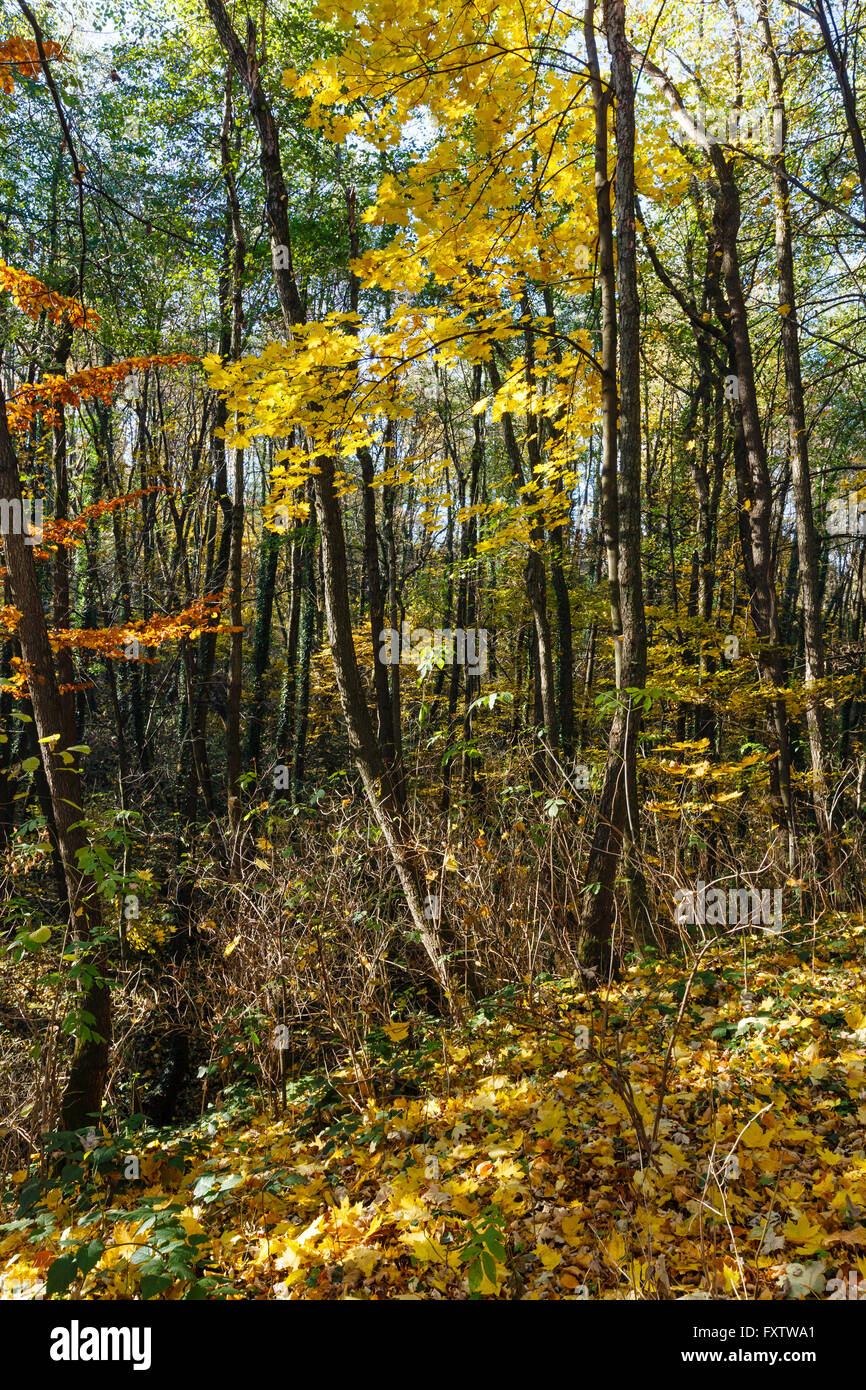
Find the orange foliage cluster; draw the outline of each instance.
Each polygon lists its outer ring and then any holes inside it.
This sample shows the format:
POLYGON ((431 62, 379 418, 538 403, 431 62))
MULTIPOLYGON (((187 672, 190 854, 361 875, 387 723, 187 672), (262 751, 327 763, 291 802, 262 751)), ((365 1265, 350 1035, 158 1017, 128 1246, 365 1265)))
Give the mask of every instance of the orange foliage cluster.
POLYGON ((141 648, 159 646, 168 641, 178 639, 195 639, 204 632, 213 633, 230 632, 230 626, 219 621, 221 595, 212 595, 195 602, 177 614, 157 615, 147 619, 135 620, 121 626, 99 629, 52 629, 49 634, 54 648, 73 648, 94 651, 105 657, 128 659, 127 647, 135 640, 141 648))
MULTIPOLYGON (((140 648, 157 647, 171 640, 194 640, 204 632, 215 634, 232 632, 231 625, 219 621, 222 595, 208 595, 175 614, 157 615, 147 619, 133 620, 124 625, 98 629, 50 629, 49 634, 54 651, 64 648, 92 651, 105 658, 153 662, 143 656, 130 658, 128 647, 135 640, 140 648)), ((28 696, 26 664, 17 656, 11 662, 13 673, 10 680, 0 685, 0 690, 22 699, 28 696)), ((18 609, 8 605, 0 607, 0 631, 6 636, 12 636, 22 615, 18 609)), ((87 685, 62 686, 61 691, 87 689, 87 685)))
POLYGON ((73 328, 93 328, 101 321, 95 312, 85 309, 77 299, 62 295, 49 289, 39 280, 27 273, 10 266, 0 258, 0 289, 8 292, 18 307, 35 320, 43 310, 53 322, 59 323, 66 317, 73 328))
POLYGON ((187 364, 195 359, 190 354, 174 354, 133 357, 106 366, 85 368, 68 376, 50 375, 35 383, 24 384, 16 390, 7 405, 9 424, 13 432, 23 434, 29 427, 35 415, 42 413, 44 422, 51 425, 58 423, 60 407, 77 408, 85 399, 96 399, 111 405, 114 393, 132 373, 142 373, 152 366, 175 366, 187 364))
MULTIPOLYGON (((10 94, 14 93, 14 82, 15 68, 23 76, 34 79, 41 75, 41 67, 37 46, 34 41, 14 36, 0 43, 0 92, 10 94)), ((43 48, 47 59, 62 59, 62 46, 54 40, 43 40, 43 48)))
POLYGON ((116 497, 104 499, 85 508, 75 518, 63 520, 53 519, 44 521, 42 527, 42 546, 34 552, 37 558, 44 558, 48 550, 55 550, 59 544, 67 548, 78 547, 90 521, 121 508, 146 496, 156 493, 164 492, 169 493, 171 489, 163 485, 156 485, 145 489, 139 489, 116 497))
MULTIPOLYGON (((56 519, 47 519, 42 522, 40 544, 34 548, 34 558, 41 560, 47 559, 60 545, 70 550, 80 545, 82 537, 90 521, 116 510, 149 495, 162 492, 169 493, 173 490, 165 485, 155 485, 148 488, 135 490, 129 493, 101 500, 85 508, 74 518, 62 520, 56 519)), ((3 617, 4 612, 17 610, 5 609, 0 606, 0 631, 9 626, 3 617)), ((8 578, 8 570, 0 565, 0 579, 8 578)))
MULTIPOLYGON (((15 699, 25 700, 29 699, 29 693, 26 666, 21 657, 12 657, 10 663, 13 673, 8 681, 0 683, 0 693, 11 694, 15 699)), ((88 681, 74 684, 59 684, 58 689, 61 694, 74 693, 92 688, 95 682, 88 681)), ((3 613, 9 611, 4 608, 3 613)))
POLYGON ((11 605, 0 605, 0 631, 5 636, 11 635, 15 630, 22 616, 21 611, 11 605))

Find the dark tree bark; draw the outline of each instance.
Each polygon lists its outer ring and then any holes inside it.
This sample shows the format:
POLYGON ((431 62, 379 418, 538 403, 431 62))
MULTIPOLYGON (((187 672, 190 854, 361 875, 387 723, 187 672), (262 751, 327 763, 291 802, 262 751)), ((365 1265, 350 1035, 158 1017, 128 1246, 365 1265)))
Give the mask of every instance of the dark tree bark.
MULTIPOLYGON (((388 768, 376 742, 354 646, 347 575, 345 536, 341 506, 336 489, 334 460, 324 454, 316 459, 315 498, 321 541, 323 595, 329 642, 351 751, 372 810, 388 848, 406 899, 413 927, 427 951, 433 974, 446 1002, 460 1009, 452 989, 444 949, 442 928, 425 917, 422 888, 424 870, 407 847, 412 838, 391 788, 388 768)), ((283 256, 274 255, 274 281, 288 335, 305 320, 305 310, 295 282, 288 222, 288 196, 282 169, 277 128, 262 86, 254 23, 248 21, 246 50, 241 44, 221 0, 205 0, 214 26, 246 89, 260 141, 260 160, 274 245, 286 248, 283 256)))
POLYGON ((813 10, 797 3, 796 8, 817 21, 825 48, 840 90, 846 122, 851 140, 857 166, 864 204, 866 211, 866 143, 857 110, 856 96, 849 73, 845 55, 848 44, 847 36, 840 36, 832 7, 823 0, 813 0, 813 10))
MULTIPOLYGON (((244 517, 244 451, 235 447, 230 515, 230 540, 228 576, 231 645, 226 727, 227 793, 230 845, 230 869, 236 877, 240 871, 241 808, 240 781, 242 768, 240 731, 243 663, 242 565, 244 517)), ((239 147, 239 138, 232 142, 233 121, 231 104, 232 72, 230 64, 226 72, 224 112, 220 140, 221 163, 227 198, 227 215, 232 238, 230 287, 231 323, 229 357, 236 361, 240 356, 243 325, 243 284, 246 250, 239 200, 235 180, 234 163, 239 147)))
MULTIPOLYGON (((575 743, 574 692, 575 677, 573 628, 568 580, 566 573, 567 534, 565 526, 561 524, 551 528, 551 581, 555 598, 558 654, 557 698, 562 749, 564 758, 569 762, 573 756, 575 743)), ((555 334, 555 318, 553 296, 549 287, 544 288, 545 316, 551 320, 555 334)), ((553 342, 554 360, 561 362, 561 350, 558 340, 555 336, 553 342)), ((562 479, 557 477, 554 484, 557 495, 562 496, 562 479)), ((555 441, 559 433, 556 424, 550 424, 551 436, 555 441)))
POLYGON ((598 239, 597 269, 600 301, 601 335, 602 456, 601 465, 601 520, 604 539, 617 688, 620 684, 622 624, 619 590, 619 532, 617 470, 617 422, 618 418, 616 288, 607 123, 607 114, 612 94, 602 81, 595 37, 595 0, 586 0, 583 25, 594 111, 594 158, 598 239))
MULTIPOLYGON (((625 36, 625 10, 623 0, 609 0, 605 7, 605 24, 611 60, 611 81, 616 103, 617 164, 615 185, 620 403, 619 465, 617 491, 619 603, 622 623, 621 658, 616 709, 612 723, 598 815, 586 873, 587 892, 580 955, 583 966, 604 974, 615 965, 612 938, 614 919, 614 882, 625 830, 630 844, 639 846, 636 758, 641 706, 626 691, 645 687, 647 655, 641 567, 640 307, 638 298, 635 228, 634 163, 635 144, 634 99, 630 53, 625 36)), ((632 897, 643 898, 643 885, 633 879, 637 869, 631 864, 632 897)), ((631 902, 633 919, 641 908, 631 902)))
MULTIPOLYGON (((65 408, 61 403, 57 412, 57 422, 53 429, 54 503, 55 518, 61 522, 69 519, 69 481, 67 461, 67 425, 65 408)), ((66 630, 71 627, 70 574, 69 550, 63 545, 58 545, 53 559, 53 618, 55 627, 66 630)), ((63 737, 67 743, 75 742, 76 736, 74 682, 75 674, 72 650, 64 646, 57 654, 57 668, 63 717, 63 737)), ((65 376, 73 338, 71 326, 64 319, 55 350, 55 373, 65 376)))
MULTIPOLYGON (((88 958, 90 973, 82 979, 79 1000, 86 1027, 78 1032, 62 1104, 63 1126, 78 1130, 100 1111, 106 1081, 111 1033, 110 991, 104 977, 105 962, 101 944, 101 904, 94 879, 81 868, 77 857, 87 849, 81 782, 75 754, 70 764, 56 754, 67 747, 66 718, 54 665, 32 548, 12 528, 4 537, 5 558, 14 604, 22 613, 18 631, 39 740, 42 764, 48 785, 59 851, 63 865, 71 928, 77 939, 92 946, 88 958)), ((0 391, 0 497, 21 503, 21 489, 18 463, 10 437, 4 397, 0 391)))
MULTIPOLYGON (((678 91, 668 77, 648 59, 643 59, 645 70, 668 99, 679 122, 709 157, 716 179, 713 232, 720 253, 721 284, 728 301, 726 308, 720 292, 719 312, 726 324, 726 335, 737 385, 732 407, 734 422, 734 457, 739 506, 738 518, 744 567, 750 592, 750 613, 760 645, 759 664, 763 681, 770 692, 784 686, 786 680, 775 582, 771 526, 772 488, 761 424, 750 335, 738 251, 741 212, 739 192, 731 163, 717 142, 710 142, 688 113, 678 91)), ((787 712, 783 698, 768 693, 768 724, 776 755, 770 770, 771 790, 778 825, 787 832, 789 866, 793 868, 796 857, 796 815, 791 786, 791 753, 787 712)))
POLYGON ((299 642, 296 691, 292 703, 293 712, 292 783, 294 800, 298 799, 305 776, 307 736, 309 721, 311 659, 316 638, 316 616, 317 610, 316 585, 318 549, 314 490, 311 478, 308 484, 308 495, 310 507, 310 520, 306 528, 303 546, 299 549, 300 565, 297 575, 299 602, 299 634, 296 638, 296 650, 299 642))
MULTIPOLYGON (((376 510, 375 469, 372 454, 366 446, 357 451, 362 480, 364 536, 363 546, 364 576, 369 608, 373 662, 373 679, 376 701, 378 743, 398 785, 402 782, 399 770, 395 765, 396 756, 387 668, 380 659, 381 635, 385 627, 385 607, 379 553, 379 540, 376 510)), ((360 241, 356 212, 356 194, 354 188, 347 193, 347 213, 351 255, 354 260, 360 256, 360 241)), ((350 312, 358 314, 360 283, 354 272, 350 270, 350 312)))
MULTIPOLYGON (((550 753, 555 753, 559 740, 559 728, 556 701, 554 659, 547 598, 547 578, 543 554, 545 538, 543 525, 534 512, 529 521, 530 542, 526 555, 524 574, 525 587, 535 627, 538 656, 538 673, 544 732, 550 753)), ((502 416, 503 434, 514 485, 522 502, 526 505, 527 495, 523 490, 534 474, 531 467, 527 475, 511 412, 505 411, 502 416)), ((497 393, 501 388, 502 379, 496 362, 492 357, 487 364, 491 385, 497 393)), ((553 775, 549 757, 542 759, 549 773, 553 775)))
POLYGON ((265 676, 269 665, 274 602, 277 572, 281 546, 278 536, 269 530, 262 535, 259 550, 257 581, 255 634, 253 642, 253 682, 246 756, 249 765, 257 769, 260 761, 265 714, 265 676))
POLYGON ((288 215, 289 198, 282 167, 278 129, 262 85, 255 24, 247 19, 246 48, 242 43, 221 0, 205 0, 214 27, 244 86, 259 139, 260 165, 265 188, 267 217, 270 228, 274 282, 286 329, 290 337, 293 326, 302 322, 305 315, 295 278, 288 215))
POLYGON ((824 649, 817 548, 813 509, 799 339, 796 290, 790 212, 790 190, 785 153, 787 120, 781 69, 772 36, 764 0, 759 0, 758 17, 766 54, 771 97, 773 103, 775 140, 772 157, 775 200, 775 243, 781 320, 781 337, 785 371, 787 420, 795 505, 795 517, 803 622, 807 722, 812 770, 812 798, 818 826, 828 837, 830 828, 827 807, 826 744, 821 702, 815 687, 825 675, 824 649))

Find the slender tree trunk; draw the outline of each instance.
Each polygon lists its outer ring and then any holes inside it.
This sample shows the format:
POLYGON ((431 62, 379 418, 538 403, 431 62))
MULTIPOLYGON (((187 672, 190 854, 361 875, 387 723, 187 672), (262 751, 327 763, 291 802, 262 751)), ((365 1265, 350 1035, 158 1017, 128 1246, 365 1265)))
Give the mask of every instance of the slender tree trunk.
MULTIPOLYGON (((781 649, 777 598, 772 560, 771 524, 772 490, 759 414, 750 337, 736 241, 740 223, 740 197, 730 166, 715 146, 711 146, 720 185, 715 208, 715 223, 722 252, 722 273, 730 309, 730 332, 736 367, 739 399, 734 401, 734 413, 741 424, 747 474, 745 481, 749 506, 747 517, 742 514, 741 534, 748 552, 747 574, 750 578, 752 618, 761 647, 759 659, 764 681, 772 689, 782 688, 786 680, 781 649)), ((796 826, 790 776, 791 761, 788 719, 783 698, 769 696, 770 723, 778 753, 777 774, 783 821, 787 830, 789 863, 794 866, 796 826)))
MULTIPOLYGON (((543 723, 549 751, 555 753, 559 740, 555 687, 555 673, 547 598, 547 579, 543 555, 544 545, 544 529, 534 513, 529 521, 530 539, 525 561, 524 578, 526 591, 532 613, 538 647, 538 666, 543 723)), ((512 412, 502 412, 503 433, 515 488, 523 504, 527 504, 527 495, 523 490, 529 480, 527 476, 515 431, 512 412)), ((501 389, 502 381, 497 365, 492 357, 487 366, 492 387, 496 392, 501 389)), ((544 767, 550 760, 545 756, 544 767)))
MULTIPOLYGON (((285 765, 292 762, 291 751, 295 727, 297 690, 299 639, 301 627, 301 615, 305 580, 312 584, 314 571, 309 556, 314 545, 308 533, 315 530, 314 500, 312 502, 310 520, 301 527, 296 528, 291 550, 289 611, 285 635, 285 656, 286 666, 281 692, 276 738, 278 761, 285 765)), ((308 489, 312 499, 312 485, 309 479, 308 489)))
MULTIPOLYGON (((230 546, 228 574, 230 621, 232 629, 226 724, 227 792, 231 873, 237 877, 240 872, 241 806, 241 737, 240 733, 243 659, 242 569, 244 521, 244 451, 235 447, 230 522, 230 546)), ((246 248, 234 171, 234 160, 239 152, 239 131, 235 142, 231 140, 233 122, 231 105, 232 71, 230 63, 226 71, 224 111, 220 142, 222 168, 227 197, 227 210, 232 240, 230 291, 231 315, 230 356, 234 362, 240 357, 243 325, 243 284, 246 248), (235 146, 233 159, 232 142, 235 146)))
POLYGON ((817 548, 814 522, 798 328, 797 304, 790 216, 790 193, 785 152, 787 123, 782 74, 772 36, 764 0, 759 0, 758 16, 766 54, 774 118, 773 177, 775 200, 775 239, 781 321, 781 333, 786 382, 786 402, 795 506, 795 517, 803 622, 807 722, 812 770, 812 797, 819 829, 829 836, 826 771, 826 743, 817 684, 824 679, 825 669, 817 548))
POLYGON ((305 530, 302 554, 303 563, 299 575, 299 618, 300 626, 297 687, 293 702, 294 708, 292 767, 293 799, 298 800, 305 775, 306 761, 306 747, 309 718, 311 661, 315 640, 317 607, 316 586, 318 544, 313 484, 311 478, 308 483, 308 493, 310 504, 310 519, 305 530))
POLYGON ((594 156, 598 242, 598 275, 600 290, 601 334, 602 458, 601 465, 601 516, 606 558, 612 635, 614 643, 616 687, 621 685, 622 623, 619 590, 619 529, 617 475, 617 351, 616 286, 607 123, 607 113, 612 94, 602 82, 595 38, 595 0, 586 0, 583 25, 593 103, 595 132, 594 156))
MULTIPOLYGON (((380 657, 383 632, 385 628, 385 609, 379 553, 379 541, 376 510, 375 469, 372 454, 366 446, 358 450, 362 481, 364 535, 363 550, 364 567, 363 572, 369 606, 373 663, 373 675, 377 716, 377 738, 385 760, 399 781, 399 771, 395 766, 395 747, 387 667, 380 657)), ((347 215, 352 260, 360 256, 360 239, 356 213, 356 193, 353 187, 347 194, 347 215)), ((350 312, 358 314, 360 281, 350 270, 350 312)))
MULTIPOLYGON (((61 522, 69 519, 69 485, 67 451, 67 426, 65 408, 61 403, 57 412, 58 418, 53 430, 54 459, 55 517, 61 522)), ((53 616, 55 628, 70 629, 71 622, 69 550, 62 544, 57 546, 53 564, 53 616)), ((57 665, 63 721, 63 738, 68 743, 74 743, 76 738, 74 682, 75 678, 72 649, 64 646, 58 653, 57 665)), ((57 374, 65 375, 72 344, 72 330, 67 320, 62 323, 55 354, 57 374)))
POLYGON ((281 547, 279 537, 271 531, 265 531, 261 538, 258 567, 255 635, 253 645, 253 691, 250 703, 250 715, 247 748, 248 765, 257 769, 260 760, 265 714, 265 675, 269 664, 274 601, 277 571, 281 547))
MULTIPOLYGON (((466 598, 464 631, 476 630, 478 621, 478 521, 477 510, 481 477, 485 454, 485 442, 482 416, 474 408, 480 400, 483 387, 482 365, 477 363, 473 370, 471 388, 473 441, 470 458, 469 483, 469 515, 465 531, 466 598)), ((463 783, 469 795, 477 797, 480 792, 478 758, 470 753, 473 725, 472 705, 480 693, 481 679, 479 674, 473 674, 467 662, 464 679, 463 758, 463 783)))
MULTIPOLYGON (((89 974, 82 976, 79 998, 80 1019, 69 1075, 62 1101, 62 1122, 67 1129, 79 1129, 100 1111, 106 1081, 111 1033, 110 993, 105 977, 105 961, 101 941, 101 905, 95 881, 80 865, 79 858, 87 849, 81 781, 75 757, 68 765, 57 754, 66 747, 66 716, 60 694, 33 555, 23 535, 4 535, 5 558, 14 604, 22 613, 18 634, 27 675, 44 772, 48 785, 59 850, 63 865, 71 929, 79 941, 87 943, 89 974)), ((8 427, 5 400, 0 391, 0 497, 21 502, 20 474, 8 427)))
MULTIPOLYGON (((560 523, 551 529, 551 580, 555 599, 558 646, 558 671, 557 698, 563 756, 569 762, 573 758, 575 746, 574 683, 575 676, 573 627, 568 582, 565 571, 566 551, 566 527, 560 523)), ((555 327, 554 301, 550 287, 544 287, 545 314, 555 327)), ((553 342, 554 360, 561 363, 561 349, 555 336, 553 342)), ((553 482, 557 496, 562 496, 562 478, 557 476, 553 482)), ((560 434, 557 426, 551 425, 551 436, 555 441, 560 434)))
POLYGON ((257 35, 254 20, 247 18, 246 43, 244 47, 221 0, 205 0, 214 27, 244 86, 259 139, 260 164, 266 195, 266 210, 271 236, 273 278, 287 333, 291 336, 292 328, 303 321, 305 313, 296 283, 288 216, 288 194, 282 168, 278 128, 263 88, 256 45, 257 35))
MULTIPOLYGON (((620 452, 617 491, 619 601, 622 621, 622 653, 617 703, 611 730, 597 822, 586 873, 587 892, 580 963, 603 974, 613 967, 614 883, 625 828, 630 845, 639 846, 636 758, 641 708, 626 691, 645 687, 647 657, 641 567, 640 308, 638 298, 635 235, 634 171, 635 138, 633 78, 625 31, 624 0, 609 0, 605 7, 605 21, 611 61, 611 78, 616 104, 616 228, 620 398, 620 452)), ((642 885, 635 883, 630 892, 643 896, 642 885)))
POLYGON ((818 21, 824 46, 837 80, 842 99, 845 117, 855 156, 863 197, 864 209, 866 209, 866 143, 857 110, 857 101, 845 58, 848 40, 839 36, 836 24, 836 11, 824 0, 814 0, 813 9, 805 11, 818 21))
MULTIPOLYGON (((421 866, 407 848, 411 837, 391 790, 389 773, 375 738, 354 647, 346 562, 346 548, 341 507, 336 489, 334 460, 323 454, 315 459, 314 487, 321 542, 324 604, 329 640, 351 750, 371 808, 381 830, 404 893, 413 926, 425 948, 444 998, 455 1006, 443 944, 443 929, 424 915, 421 866)), ((252 20, 247 20, 247 44, 244 50, 221 0, 205 0, 214 26, 248 93, 251 112, 259 134, 261 165, 274 250, 274 280, 288 336, 306 317, 295 279, 288 222, 288 195, 282 169, 277 127, 264 93, 256 50, 256 29, 252 20), (284 249, 278 257, 276 246, 284 249)))
MULTIPOLYGON (((404 808, 406 801, 406 782, 403 761, 402 728, 402 677, 400 661, 402 654, 401 608, 398 579, 397 540, 395 525, 395 489, 386 484, 383 488, 383 518, 384 538, 388 563, 388 607, 390 628, 400 634, 399 643, 400 658, 389 667, 389 715, 387 727, 389 737, 387 746, 391 751, 390 784, 398 806, 404 808)), ((393 441, 393 426, 389 421, 386 430, 386 441, 393 441)), ((393 466, 394 456, 392 451, 388 456, 389 466, 393 466)))
POLYGON ((364 534, 364 572, 369 608, 377 721, 377 738, 385 759, 390 766, 394 765, 395 754, 387 667, 380 657, 382 634, 385 628, 385 606, 382 588, 379 554, 379 542, 376 509, 375 471, 372 456, 367 448, 362 448, 358 455, 362 473, 364 534))

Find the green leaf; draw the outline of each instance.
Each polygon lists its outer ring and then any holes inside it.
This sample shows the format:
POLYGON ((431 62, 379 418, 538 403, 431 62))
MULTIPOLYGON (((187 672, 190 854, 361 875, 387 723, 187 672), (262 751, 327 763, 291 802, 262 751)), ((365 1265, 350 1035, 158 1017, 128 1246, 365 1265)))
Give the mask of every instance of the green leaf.
POLYGON ((205 1174, 197 1179, 193 1189, 193 1197, 198 1198, 202 1197, 210 1193, 218 1181, 217 1174, 205 1174))
POLYGON ((78 1264, 76 1254, 72 1253, 58 1257, 48 1269, 46 1280, 46 1291, 49 1296, 66 1292, 78 1273, 78 1264))
POLYGON ((147 1274, 142 1278, 140 1287, 142 1299, 146 1300, 157 1296, 170 1286, 172 1282, 171 1276, 167 1274, 147 1274))
POLYGON ((80 1247, 77 1253, 77 1262, 82 1275, 87 1275, 97 1264, 105 1248, 100 1240, 94 1238, 88 1245, 80 1247))
POLYGON ((498 1232, 489 1230, 485 1233, 484 1242, 487 1251, 500 1263, 504 1263, 505 1259, 505 1250, 498 1232))

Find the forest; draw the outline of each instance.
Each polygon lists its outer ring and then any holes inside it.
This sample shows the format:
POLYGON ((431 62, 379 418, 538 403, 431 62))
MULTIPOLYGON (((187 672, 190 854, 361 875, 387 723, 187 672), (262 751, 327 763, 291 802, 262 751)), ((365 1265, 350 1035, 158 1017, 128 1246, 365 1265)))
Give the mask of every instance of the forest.
POLYGON ((866 105, 862 0, 183 0, 1 0, 0 42, 0 1299, 22 1302, 571 1301, 737 1305, 748 1299, 809 1315, 821 1302, 866 1300, 866 105))

